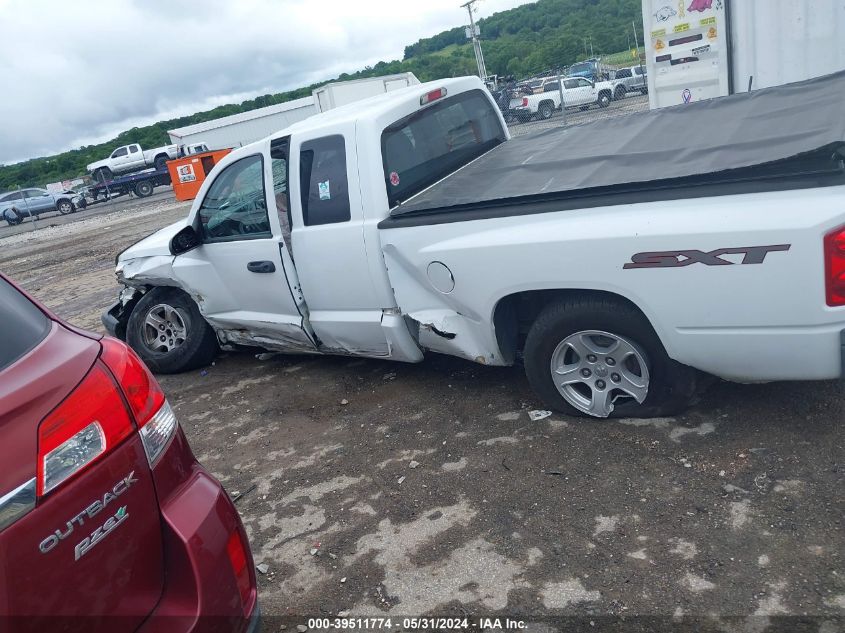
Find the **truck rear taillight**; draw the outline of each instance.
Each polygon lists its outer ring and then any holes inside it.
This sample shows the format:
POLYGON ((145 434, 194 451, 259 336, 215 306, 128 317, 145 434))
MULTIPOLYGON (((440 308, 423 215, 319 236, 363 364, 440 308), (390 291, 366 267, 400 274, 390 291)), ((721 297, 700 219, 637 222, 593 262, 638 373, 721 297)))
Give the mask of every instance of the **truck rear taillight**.
POLYGON ((130 348, 116 339, 106 337, 101 340, 103 360, 115 376, 125 396, 140 433, 148 460, 152 467, 173 437, 178 426, 175 416, 160 387, 150 371, 130 348))
POLYGON ((231 534, 227 542, 226 551, 235 577, 241 600, 244 615, 248 615, 247 610, 249 606, 251 587, 250 571, 247 563, 248 557, 245 544, 237 528, 231 534))
POLYGON ((529 103, 529 101, 527 97, 523 97, 522 102, 522 106, 524 107, 528 107, 529 103))
POLYGON ((827 305, 833 307, 845 306, 845 226, 825 235, 824 244, 826 291, 827 305))
POLYGON ((434 90, 427 93, 420 98, 420 105, 423 106, 443 98, 447 95, 447 90, 444 88, 441 88, 434 90))
POLYGON ((115 384, 105 367, 98 361, 75 390, 38 426, 37 494, 42 497, 60 484, 82 471, 118 445, 133 432, 134 427, 115 384))

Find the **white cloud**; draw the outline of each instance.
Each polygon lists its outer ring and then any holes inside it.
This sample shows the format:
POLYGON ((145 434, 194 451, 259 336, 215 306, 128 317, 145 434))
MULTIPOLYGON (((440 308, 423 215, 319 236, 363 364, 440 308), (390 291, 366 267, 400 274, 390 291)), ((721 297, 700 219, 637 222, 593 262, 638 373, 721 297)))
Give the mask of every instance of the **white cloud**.
MULTIPOLYGON (((162 0, 78 0, 71 2, 48 0, 0 0, 0 75, 3 79, 3 97, 0 101, 0 163, 44 155, 113 137, 124 129, 265 94, 292 89, 358 69, 381 60, 401 59, 405 45, 468 21, 460 0, 319 0, 205 0, 201 2, 162 0)), ((479 3, 480 17, 524 3, 528 0, 484 0, 479 3)))

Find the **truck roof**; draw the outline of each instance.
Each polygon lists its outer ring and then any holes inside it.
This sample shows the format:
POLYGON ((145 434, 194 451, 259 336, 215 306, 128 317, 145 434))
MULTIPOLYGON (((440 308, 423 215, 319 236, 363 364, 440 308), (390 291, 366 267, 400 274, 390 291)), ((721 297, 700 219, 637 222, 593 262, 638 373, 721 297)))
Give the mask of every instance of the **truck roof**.
POLYGON ((392 217, 494 204, 498 202, 584 196, 625 188, 636 189, 661 187, 681 179, 696 179, 707 183, 745 181, 766 177, 842 172, 841 164, 845 155, 845 120, 842 116, 842 96, 845 92, 845 70, 836 74, 792 84, 567 127, 561 127, 519 137, 501 145, 393 210, 392 217))
POLYGON ((335 127, 339 124, 359 121, 363 119, 375 119, 409 102, 419 103, 419 99, 424 95, 439 88, 446 88, 448 96, 474 89, 486 89, 479 78, 475 76, 445 79, 414 85, 366 98, 308 118, 271 135, 270 139, 280 138, 294 133, 299 134, 335 127))

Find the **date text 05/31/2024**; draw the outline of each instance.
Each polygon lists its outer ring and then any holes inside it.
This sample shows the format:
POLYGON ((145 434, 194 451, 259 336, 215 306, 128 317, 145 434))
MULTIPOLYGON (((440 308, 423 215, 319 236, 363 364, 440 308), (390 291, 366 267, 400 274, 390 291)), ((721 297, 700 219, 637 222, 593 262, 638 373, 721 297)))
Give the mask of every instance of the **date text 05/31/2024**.
POLYGON ((420 617, 390 618, 376 617, 348 617, 344 618, 312 618, 307 621, 308 629, 317 630, 489 630, 516 631, 526 629, 526 624, 524 620, 508 618, 454 618, 420 617))

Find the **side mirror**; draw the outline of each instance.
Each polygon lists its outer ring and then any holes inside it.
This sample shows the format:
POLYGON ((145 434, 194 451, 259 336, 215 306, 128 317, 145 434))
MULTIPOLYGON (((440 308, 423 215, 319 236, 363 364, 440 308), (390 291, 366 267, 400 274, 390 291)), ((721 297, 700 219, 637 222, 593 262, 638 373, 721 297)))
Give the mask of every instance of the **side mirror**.
POLYGON ((198 247, 201 243, 200 238, 193 226, 187 226, 176 234, 171 240, 169 247, 171 254, 175 256, 188 252, 198 247))

